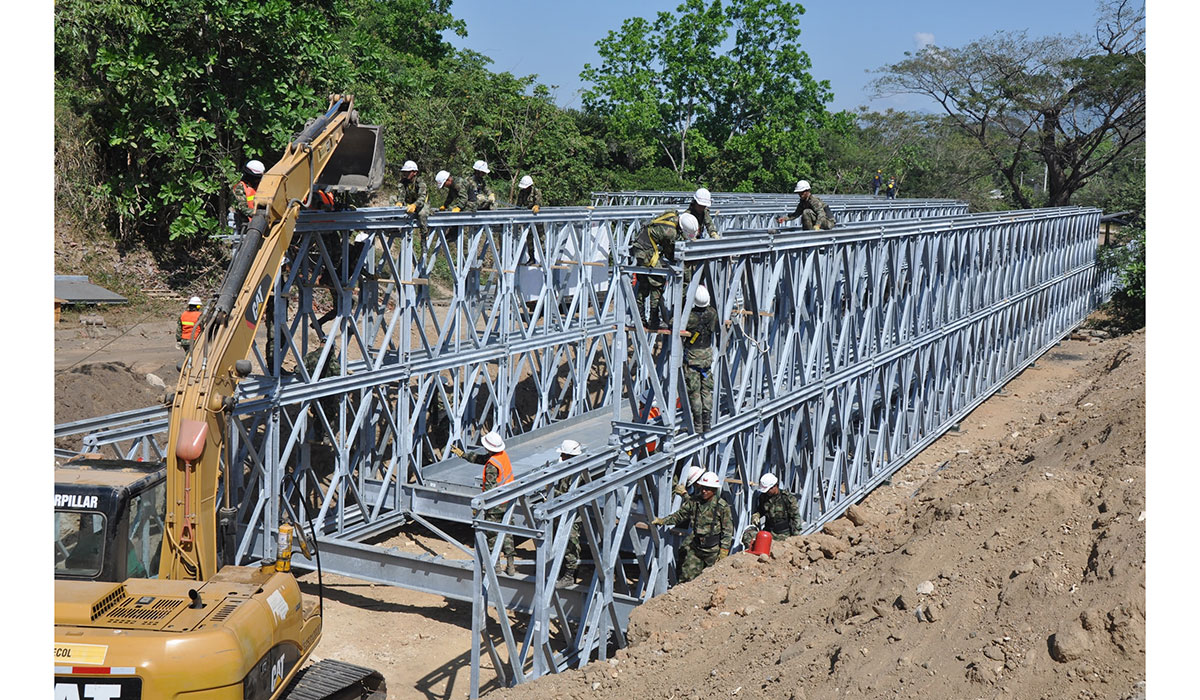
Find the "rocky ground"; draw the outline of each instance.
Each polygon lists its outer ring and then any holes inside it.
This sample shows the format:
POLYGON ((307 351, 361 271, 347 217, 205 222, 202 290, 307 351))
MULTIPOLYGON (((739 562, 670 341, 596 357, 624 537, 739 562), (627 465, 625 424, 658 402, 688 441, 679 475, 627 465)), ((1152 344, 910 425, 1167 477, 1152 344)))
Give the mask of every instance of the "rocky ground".
MULTIPOLYGON (((1068 339, 964 420, 961 432, 944 436, 823 534, 776 543, 771 557, 738 554, 634 612, 629 645, 613 659, 489 695, 500 698, 695 698, 721 696, 768 698, 1124 698, 1145 697, 1145 365, 1144 332, 1120 339, 1068 339)), ((469 608, 431 595, 326 576, 326 627, 317 655, 372 666, 385 672, 391 698, 465 696, 469 669, 469 608)), ((55 340, 56 423, 151 405, 163 394, 149 374, 171 385, 180 351, 174 347, 174 321, 112 311, 103 327, 87 327, 74 318, 59 324, 55 340)), ((386 543, 403 549, 440 551, 441 542, 403 531, 386 543)), ((302 584, 315 593, 315 575, 302 584)), ((494 677, 485 661, 483 681, 494 677)))

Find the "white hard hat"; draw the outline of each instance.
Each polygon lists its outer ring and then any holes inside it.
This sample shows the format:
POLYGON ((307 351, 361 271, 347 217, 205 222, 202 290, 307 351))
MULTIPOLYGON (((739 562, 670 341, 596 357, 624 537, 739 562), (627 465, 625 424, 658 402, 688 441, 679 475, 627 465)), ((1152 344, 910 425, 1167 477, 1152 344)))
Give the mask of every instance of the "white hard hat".
POLYGON ((501 452, 505 450, 505 444, 499 433, 492 431, 484 435, 481 440, 481 444, 489 451, 495 453, 501 452))
POLYGON ((574 456, 579 456, 582 452, 581 444, 577 441, 572 439, 565 439, 558 450, 560 454, 574 456))
POLYGON ((439 189, 444 187, 445 182, 450 178, 450 173, 445 170, 439 170, 435 176, 435 181, 439 189))
POLYGON ((720 488, 720 477, 715 472, 707 471, 699 479, 698 484, 702 487, 708 487, 718 489, 720 488))
POLYGON ((796 185, 794 191, 796 193, 807 191, 811 189, 809 182, 805 180, 799 180, 796 185))
POLYGON ((188 305, 193 306, 198 306, 202 305, 202 299, 198 296, 193 296, 187 301, 188 305))
POLYGON ((484 173, 490 173, 490 170, 486 162, 482 160, 476 160, 473 165, 473 170, 480 171, 484 173))
POLYGON ((694 195, 693 200, 698 204, 705 207, 711 206, 712 200, 710 191, 706 188, 702 187, 697 189, 694 195))
POLYGON ((683 233, 690 238, 695 236, 699 228, 698 222, 694 215, 685 212, 679 216, 679 225, 683 233))
POLYGON ((705 286, 701 285, 696 290, 694 298, 695 306, 702 308, 708 307, 711 301, 709 292, 705 286))
POLYGON ((251 160, 247 162, 245 167, 248 172, 255 175, 262 175, 265 171, 265 166, 260 160, 251 160))
POLYGON ((418 166, 414 161, 410 160, 406 160, 402 166, 401 171, 403 172, 418 171, 418 166))
POLYGON ((684 475, 684 483, 685 487, 691 487, 703 475, 705 470, 701 467, 696 465, 692 465, 685 470, 684 475))
POLYGON ((358 232, 354 239, 354 243, 362 243, 368 240, 369 236, 368 232, 358 232))
POLYGON ((533 179, 528 175, 523 176, 519 182, 519 189, 527 189, 533 185, 533 179))
POLYGON ((758 490, 763 493, 765 493, 778 484, 778 478, 770 473, 765 473, 760 477, 758 490))

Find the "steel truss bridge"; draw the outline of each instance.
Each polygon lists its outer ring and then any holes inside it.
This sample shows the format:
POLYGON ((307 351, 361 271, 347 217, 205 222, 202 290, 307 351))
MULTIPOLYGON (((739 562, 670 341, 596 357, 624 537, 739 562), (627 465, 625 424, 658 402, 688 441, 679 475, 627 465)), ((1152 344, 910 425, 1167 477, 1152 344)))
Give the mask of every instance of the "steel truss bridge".
MULTIPOLYGON (((678 244, 677 266, 664 271, 636 267, 628 253, 630 238, 662 205, 434 214, 424 241, 401 208, 303 214, 276 289, 274 309, 251 354, 257 371, 241 383, 230 425, 231 501, 238 504, 236 562, 275 557, 274 535, 282 512, 317 528, 322 569, 472 602, 471 693, 479 694, 481 656, 488 653, 500 684, 516 683, 606 656, 622 645, 631 608, 666 590, 674 575, 675 536, 646 524, 680 505, 670 488, 685 465, 700 464, 724 477, 740 533, 748 524, 754 482, 768 469, 797 497, 807 533, 836 518, 1077 326, 1110 292, 1114 281, 1095 268, 1100 211, 1080 207, 969 215, 961 202, 862 198, 834 204, 840 227, 819 233, 774 227, 780 201, 714 202, 714 219, 723 236, 678 244), (698 284, 707 284, 719 314, 712 429, 693 432, 680 337, 698 284), (490 428, 505 433, 517 480, 480 494, 481 468, 449 455, 450 445, 473 445, 490 428), (662 275, 673 326, 669 332, 646 330, 633 291, 633 275, 662 275), (448 542, 447 555, 413 555, 364 543, 405 524, 421 527, 448 542), (581 583, 555 588, 570 533, 577 524, 582 539, 581 583), (485 539, 492 531, 518 537, 518 575, 496 574, 501 538, 489 552, 485 539), (567 436, 585 443, 584 455, 560 463, 555 448, 567 436), (484 521, 482 513, 498 504, 508 507, 503 522, 484 521), (648 422, 650 402, 672 408, 648 422)), ((154 459, 165 449, 166 410, 150 408, 57 426, 54 437, 83 436, 83 450, 154 459)))

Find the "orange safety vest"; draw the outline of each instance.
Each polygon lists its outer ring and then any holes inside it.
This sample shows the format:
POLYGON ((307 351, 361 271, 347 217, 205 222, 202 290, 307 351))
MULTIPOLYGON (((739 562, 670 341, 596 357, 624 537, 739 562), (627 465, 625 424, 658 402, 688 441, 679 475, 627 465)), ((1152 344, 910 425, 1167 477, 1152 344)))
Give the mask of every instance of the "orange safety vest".
POLYGON ((256 189, 244 181, 242 181, 241 184, 245 192, 248 207, 253 211, 255 207, 254 201, 256 193, 256 189))
MULTIPOLYGON (((652 405, 650 410, 647 415, 647 423, 654 421, 654 419, 658 418, 661 414, 657 406, 652 405)), ((657 440, 647 442, 646 448, 647 447, 648 454, 652 454, 656 451, 657 445, 657 440)))
POLYGON ((195 328, 201 312, 198 310, 186 310, 181 313, 180 320, 182 328, 181 333, 182 339, 189 340, 193 338, 195 332, 195 328))
POLYGON ((308 208, 313 209, 324 209, 332 211, 334 207, 334 199, 332 194, 323 190, 318 189, 313 192, 316 196, 310 198, 308 208))
POLYGON ((492 465, 496 467, 498 472, 497 487, 514 481, 510 459, 506 452, 501 452, 492 454, 487 461, 484 468, 483 479, 486 483, 486 471, 487 465, 492 465))

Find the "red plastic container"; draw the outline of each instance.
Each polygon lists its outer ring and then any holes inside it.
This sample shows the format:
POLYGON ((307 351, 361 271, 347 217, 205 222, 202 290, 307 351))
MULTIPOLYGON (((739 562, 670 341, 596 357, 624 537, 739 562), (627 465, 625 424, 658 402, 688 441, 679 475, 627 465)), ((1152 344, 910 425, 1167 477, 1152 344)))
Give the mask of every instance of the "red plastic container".
POLYGON ((772 534, 768 531, 760 530, 757 534, 750 552, 757 555, 766 554, 770 554, 771 547, 773 539, 772 534))

